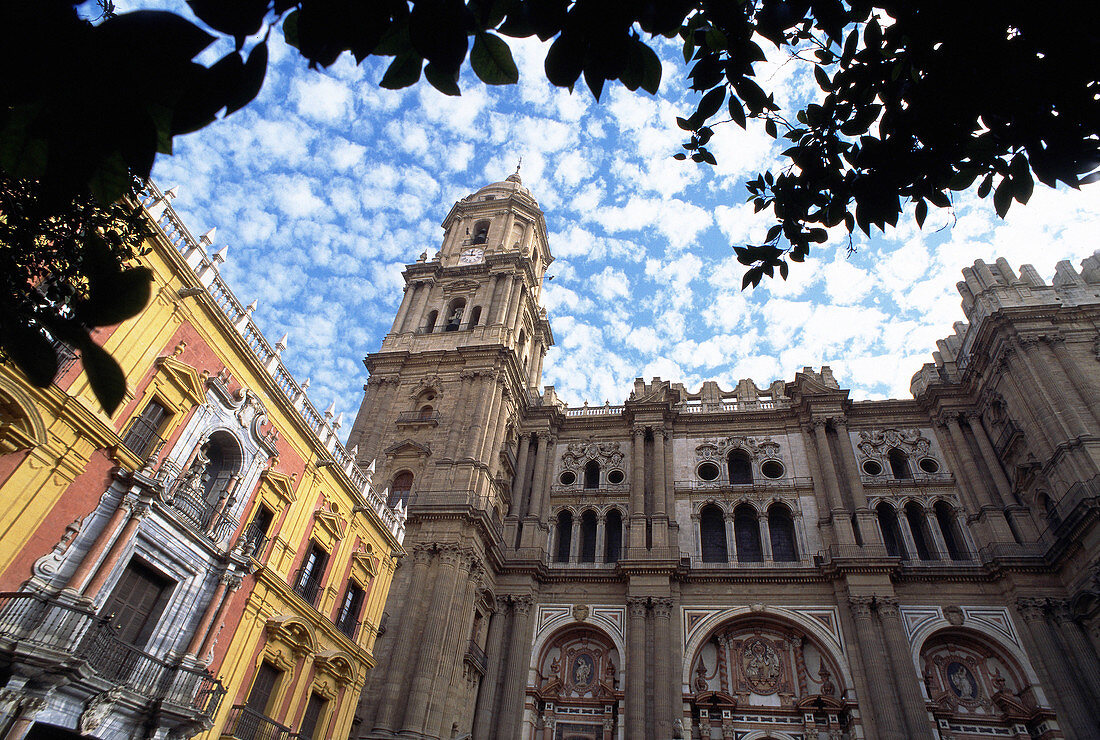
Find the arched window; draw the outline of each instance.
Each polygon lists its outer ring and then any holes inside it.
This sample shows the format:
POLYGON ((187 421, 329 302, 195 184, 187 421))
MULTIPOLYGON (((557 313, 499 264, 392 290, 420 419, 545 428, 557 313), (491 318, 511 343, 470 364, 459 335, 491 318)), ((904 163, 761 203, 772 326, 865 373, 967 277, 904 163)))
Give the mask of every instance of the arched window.
POLYGON ((421 419, 431 419, 434 409, 430 404, 421 407, 418 411, 419 415, 421 419))
POLYGON ((435 330, 435 326, 438 316, 438 311, 434 310, 428 313, 428 315, 423 328, 423 333, 431 333, 435 330))
POLYGON ((748 454, 740 450, 736 450, 730 453, 728 460, 728 465, 729 479, 731 484, 749 484, 753 483, 753 475, 751 459, 748 454))
POLYGON ((585 563, 595 563, 596 550, 597 518, 595 512, 589 510, 582 513, 580 524, 581 528, 580 535, 580 550, 579 561, 585 563))
POLYGON ((594 490, 599 488, 600 480, 600 467, 597 461, 591 460, 585 465, 584 472, 584 489, 594 490))
POLYGON ((623 523, 621 514, 618 509, 612 509, 606 514, 605 531, 605 562, 610 563, 618 562, 621 554, 623 533, 622 528, 623 523))
POLYGON ((758 520, 756 511, 750 506, 746 504, 742 504, 735 509, 734 516, 734 525, 737 549, 737 557, 739 562, 763 562, 763 553, 758 520))
POLYGON ((471 243, 475 245, 486 244, 490 225, 490 220, 482 220, 475 224, 471 243))
POLYGON ((799 559, 798 555, 794 525, 790 512, 784 505, 774 504, 768 509, 768 517, 769 533, 773 559, 778 562, 795 562, 799 559))
POLYGON ((909 502, 905 508, 905 515, 910 527, 919 559, 924 560, 936 559, 934 555, 934 549, 930 546, 931 540, 923 508, 915 502, 909 502))
POLYGON ((408 471, 402 471, 395 476, 391 484, 390 490, 390 494, 388 502, 391 507, 396 507, 399 502, 407 505, 410 497, 413 481, 413 474, 408 471))
POLYGON ((469 325, 471 328, 477 326, 480 321, 482 310, 482 306, 475 306, 472 310, 469 325))
POLYGON ((938 501, 934 507, 934 512, 945 542, 949 557, 953 560, 963 560, 969 558, 965 547, 959 530, 956 517, 950 506, 945 501, 938 501))
POLYGON ((466 303, 465 299, 459 298, 451 302, 447 310, 444 331, 448 332, 460 330, 466 303))
POLYGON ((892 448, 887 455, 888 461, 894 478, 899 480, 912 478, 912 474, 909 465, 907 456, 900 450, 896 448, 892 448))
POLYGON ((894 509, 888 503, 882 502, 876 508, 876 512, 887 553, 889 556, 908 558, 900 533, 894 509))
POLYGON ((701 553, 703 562, 728 562, 728 554, 723 511, 717 505, 709 504, 700 511, 700 536, 701 553))
POLYGON ((242 453, 239 445, 232 435, 223 431, 217 431, 212 434, 199 452, 208 460, 202 480, 206 501, 213 507, 221 498, 230 494, 235 486, 242 466, 242 453))
POLYGON ((556 562, 565 563, 569 562, 570 546, 572 535, 573 520, 572 515, 569 511, 563 511, 559 513, 557 520, 557 537, 556 562))

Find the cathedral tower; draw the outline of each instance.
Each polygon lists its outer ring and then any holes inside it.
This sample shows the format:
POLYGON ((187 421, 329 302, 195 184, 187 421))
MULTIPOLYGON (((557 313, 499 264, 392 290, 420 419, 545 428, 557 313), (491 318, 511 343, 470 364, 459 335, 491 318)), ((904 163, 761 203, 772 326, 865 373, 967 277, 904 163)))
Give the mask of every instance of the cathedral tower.
POLYGON ((498 551, 511 498, 517 419, 541 378, 543 356, 554 340, 540 298, 545 271, 551 261, 543 213, 516 173, 455 203, 441 225, 445 232, 439 252, 429 260, 426 252, 405 270, 406 291, 392 329, 379 350, 365 359, 371 375, 349 441, 362 465, 377 459, 377 480, 388 481, 390 504, 408 506, 410 517, 405 543, 410 555, 399 572, 387 607, 387 636, 379 641, 378 666, 364 695, 360 732, 362 737, 448 737, 471 730, 472 710, 485 668, 485 628, 495 607, 492 553, 498 551))

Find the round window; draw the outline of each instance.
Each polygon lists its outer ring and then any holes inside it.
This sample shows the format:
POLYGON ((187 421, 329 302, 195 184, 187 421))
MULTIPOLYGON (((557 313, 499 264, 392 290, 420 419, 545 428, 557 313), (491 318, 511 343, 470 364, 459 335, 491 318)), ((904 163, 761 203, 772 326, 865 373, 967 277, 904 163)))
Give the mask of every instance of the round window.
POLYGON ((882 474, 882 466, 876 461, 872 460, 868 460, 863 463, 862 468, 867 475, 876 476, 882 474))
POLYGON ((773 479, 777 479, 783 476, 785 471, 782 463, 776 460, 766 460, 761 466, 761 472, 766 478, 773 479))
POLYGON ((926 473, 933 474, 939 472, 939 464, 934 458, 927 457, 920 460, 918 463, 919 468, 926 473))
POLYGON ((576 475, 571 471, 565 471, 560 475, 559 480, 562 485, 573 485, 576 481, 576 475))
POLYGON ((717 479, 720 473, 719 467, 713 463, 707 462, 700 465, 697 472, 700 479, 707 481, 712 481, 717 479))
POLYGON ((624 479, 624 473, 620 470, 611 470, 607 475, 607 479, 609 483, 617 485, 622 483, 624 479))

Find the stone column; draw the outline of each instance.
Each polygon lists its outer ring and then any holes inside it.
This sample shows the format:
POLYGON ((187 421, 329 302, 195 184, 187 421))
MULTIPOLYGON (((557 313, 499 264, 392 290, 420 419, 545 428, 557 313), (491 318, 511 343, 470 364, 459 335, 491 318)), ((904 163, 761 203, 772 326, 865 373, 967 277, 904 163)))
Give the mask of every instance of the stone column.
POLYGON ((83 588, 82 593, 90 598, 95 599, 113 571, 123 553, 133 539, 142 519, 148 515, 150 503, 143 499, 134 503, 130 509, 130 515, 118 536, 113 543, 92 577, 89 583, 83 588))
POLYGON ((730 562, 737 562, 737 546, 734 515, 730 512, 723 512, 723 519, 726 536, 727 550, 727 560, 730 562))
POLYGON ((508 312, 512 291, 512 285, 518 279, 512 275, 498 275, 499 295, 499 300, 494 307, 493 324, 499 325, 503 325, 508 312))
MULTIPOLYGON (((935 510, 925 511, 925 519, 932 541, 929 543, 930 549, 937 553, 938 559, 948 561, 952 560, 951 554, 946 544, 946 540, 934 511, 935 510)), ((956 543, 959 547, 964 548, 966 547, 964 543, 956 543)))
POLYGON ((427 711, 433 680, 440 670, 443 656, 446 621, 450 613, 455 592, 458 585, 457 570, 462 553, 459 547, 451 545, 440 546, 436 564, 436 573, 431 589, 432 597, 429 609, 425 615, 425 626, 417 641, 417 660, 410 691, 405 706, 404 729, 421 732, 426 728, 427 711))
POLYGON ((646 671, 645 654, 645 629, 647 602, 646 597, 627 597, 627 605, 629 617, 627 655, 627 664, 624 673, 627 682, 626 693, 627 704, 626 709, 626 738, 646 738, 645 715, 645 705, 646 701, 644 676, 646 671))
MULTIPOLYGON (((693 554, 696 560, 702 562, 701 541, 701 516, 694 512, 691 517, 692 521, 693 533, 694 541, 693 554)), ((728 543, 727 545, 727 554, 728 552, 728 543)))
POLYGON ((498 386, 497 395, 499 401, 494 412, 494 416, 490 420, 496 419, 487 437, 488 443, 483 450, 482 457, 489 467, 490 475, 494 472, 499 465, 500 451, 503 441, 503 436, 508 422, 511 416, 510 401, 511 394, 502 378, 498 378, 497 382, 498 386))
POLYGON ((36 696, 23 696, 18 699, 17 712, 14 720, 7 730, 4 740, 24 740, 35 723, 35 718, 40 711, 46 708, 47 702, 44 697, 36 696))
POLYGON ((393 620, 394 628, 392 662, 386 667, 388 678, 384 683, 375 722, 377 728, 389 730, 397 729, 399 711, 405 706, 406 689, 414 654, 420 643, 417 633, 417 621, 415 611, 415 598, 423 592, 433 554, 430 545, 413 546, 413 568, 400 617, 393 620))
POLYGON ((981 514, 981 519, 988 529, 986 542, 1014 542, 1002 508, 998 508, 993 501, 993 496, 987 487, 984 479, 979 472, 955 414, 947 413, 941 415, 942 422, 949 432, 956 454, 955 456, 960 463, 973 497, 977 505, 975 512, 981 514))
POLYGON ((506 673, 501 704, 501 713, 497 736, 503 738, 517 737, 525 700, 525 689, 528 670, 530 639, 529 632, 530 612, 534 601, 531 595, 513 596, 513 609, 514 615, 506 673))
POLYGON ((419 332, 423 326, 425 319, 425 311, 432 287, 432 283, 428 281, 418 281, 414 306, 406 318, 407 327, 405 331, 419 332))
POLYGON ((571 531, 568 563, 578 563, 580 554, 580 541, 581 517, 577 516, 573 520, 571 531))
MULTIPOLYGON (((517 338, 518 336, 518 322, 522 307, 524 282, 522 277, 515 278, 510 301, 507 323, 507 327, 515 332, 517 338)), ((533 337, 529 338, 533 342, 533 337)))
POLYGON ((606 538, 606 513, 600 513, 597 518, 596 542, 595 555, 595 562, 600 563, 605 561, 606 554, 605 550, 606 538))
POLYGON ((897 520, 902 538, 904 548, 907 552, 909 560, 917 561, 921 560, 916 544, 915 538, 912 532, 908 518, 903 508, 897 511, 897 520))
POLYGON ((534 474, 530 496, 531 505, 530 510, 531 517, 541 520, 545 513, 548 496, 549 482, 546 480, 551 449, 551 436, 549 432, 539 431, 537 435, 538 445, 536 454, 534 474))
MULTIPOLYGON (((655 683, 656 685, 653 699, 655 706, 656 737, 661 738, 672 738, 672 729, 673 707, 668 705, 669 685, 673 678, 669 673, 672 667, 671 640, 671 615, 673 600, 667 597, 653 598, 654 624, 655 683)), ((679 671, 676 671, 675 681, 679 682, 679 671)))
POLYGON ((986 466, 989 470, 994 481, 999 504, 1003 506, 1012 500, 1012 487, 1005 474, 1002 465, 993 448, 992 444, 978 414, 967 414, 965 417, 976 441, 986 466))
POLYGON ((530 505, 525 495, 527 466, 530 446, 530 434, 521 434, 517 454, 517 469, 512 485, 511 515, 516 516, 522 516, 529 510, 530 505))
POLYGON ((221 573, 215 592, 208 605, 188 647, 186 653, 201 660, 209 653, 219 632, 229 606, 232 600, 232 596, 241 585, 242 581, 242 576, 231 571, 221 573))
POLYGON ((1064 653, 1076 667, 1073 675, 1079 678, 1079 684, 1090 698, 1090 706, 1100 708, 1100 662, 1091 644, 1085 636, 1081 628, 1074 619, 1066 601, 1060 601, 1052 604, 1052 615, 1065 648, 1064 653))
POLYGON ((1100 394, 1090 385, 1065 345, 1065 338, 1057 333, 1046 337, 1055 357, 1063 372, 1070 382, 1081 402, 1085 404, 1095 423, 1100 424, 1100 394))
POLYGON ((653 504, 655 516, 666 516, 666 481, 665 458, 665 429, 656 427, 653 431, 654 441, 654 489, 653 504))
MULTIPOLYGON (((1078 412, 1081 402, 1074 391, 1073 383, 1063 370, 1061 365, 1045 343, 1050 337, 1029 336, 1017 338, 1024 360, 1031 370, 1041 377, 1049 394, 1053 395, 1059 402, 1059 416, 1065 419, 1064 424, 1073 438, 1088 434, 1089 430, 1078 412), (1041 373, 1036 372, 1036 367, 1043 368, 1041 373)), ((1090 395, 1096 395, 1095 388, 1090 395)))
POLYGON ((861 473, 852 444, 846 418, 842 416, 832 418, 837 430, 841 457, 852 496, 855 516, 858 522, 863 546, 885 547, 874 513, 868 508, 866 493, 862 483, 861 473))
POLYGON ((401 331, 412 302, 415 291, 414 284, 406 284, 403 289, 403 297, 396 317, 391 329, 391 333, 398 333, 401 331))
POLYGON ((476 738, 486 738, 490 736, 491 730, 494 726, 495 708, 497 701, 497 689, 501 674, 501 665, 504 659, 503 642, 504 625, 507 618, 507 603, 503 597, 497 597, 494 604, 495 608, 490 618, 489 627, 486 642, 487 666, 479 688, 476 704, 472 735, 476 738))
POLYGON ((1095 719, 1087 708, 1090 702, 1072 677, 1074 669, 1065 659, 1054 637, 1053 630, 1046 617, 1046 600, 1037 598, 1018 598, 1017 608, 1023 619, 1028 634, 1037 648, 1036 653, 1030 656, 1032 660, 1042 666, 1047 678, 1047 693, 1057 709, 1059 723, 1067 738, 1095 738, 1096 724, 1095 719))
POLYGON ((877 601, 877 609, 892 664, 892 674, 898 689, 903 718, 908 729, 907 737, 915 739, 922 738, 929 740, 934 737, 931 723, 919 684, 920 678, 910 656, 909 646, 901 620, 899 607, 896 597, 880 597, 877 601))
POLYGON ((902 715, 898 699, 890 688, 890 670, 887 665, 885 648, 873 620, 872 603, 875 599, 871 596, 849 596, 849 604, 858 637, 856 644, 865 669, 870 696, 860 702, 861 714, 870 714, 879 733, 876 737, 882 740, 908 740, 908 735, 896 720, 902 715))
POLYGON ((465 690, 463 674, 463 659, 470 639, 474 612, 474 602, 483 574, 481 562, 476 554, 470 552, 462 555, 459 563, 458 582, 466 587, 457 608, 452 610, 444 643, 444 657, 433 686, 428 712, 427 731, 443 737, 450 729, 450 719, 466 713, 458 707, 465 690))
POLYGON ((770 537, 770 530, 767 515, 766 513, 758 517, 758 524, 760 533, 763 561, 767 563, 773 562, 773 556, 770 537))
POLYGON ((118 533, 124 518, 129 512, 133 502, 126 502, 126 494, 123 494, 123 499, 115 510, 106 524, 95 539, 68 582, 67 588, 79 592, 88 578, 92 573, 108 545, 118 533))
POLYGON ((479 418, 473 434, 470 435, 472 443, 469 449, 469 456, 477 460, 484 461, 485 457, 485 450, 492 432, 493 423, 499 408, 501 400, 498 390, 500 381, 495 371, 490 370, 484 372, 482 376, 483 387, 480 396, 477 412, 479 418))
POLYGON ((632 427, 633 439, 631 453, 632 472, 630 496, 630 536, 629 547, 634 550, 645 548, 645 506, 644 497, 645 475, 644 460, 645 426, 637 424, 632 427))

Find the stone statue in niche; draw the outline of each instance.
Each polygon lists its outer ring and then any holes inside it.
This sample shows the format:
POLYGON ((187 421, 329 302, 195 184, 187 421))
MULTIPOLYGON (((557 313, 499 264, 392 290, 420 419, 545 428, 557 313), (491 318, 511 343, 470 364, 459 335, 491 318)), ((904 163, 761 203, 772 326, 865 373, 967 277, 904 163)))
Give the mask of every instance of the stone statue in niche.
POLYGON ((575 686, 579 688, 585 688, 592 682, 595 669, 594 661, 591 655, 587 653, 580 653, 574 660, 572 675, 572 679, 575 686))
POLYGON ((948 664, 946 672, 950 686, 955 695, 964 700, 976 700, 978 696, 978 684, 974 676, 966 666, 959 662, 952 662, 948 664))

